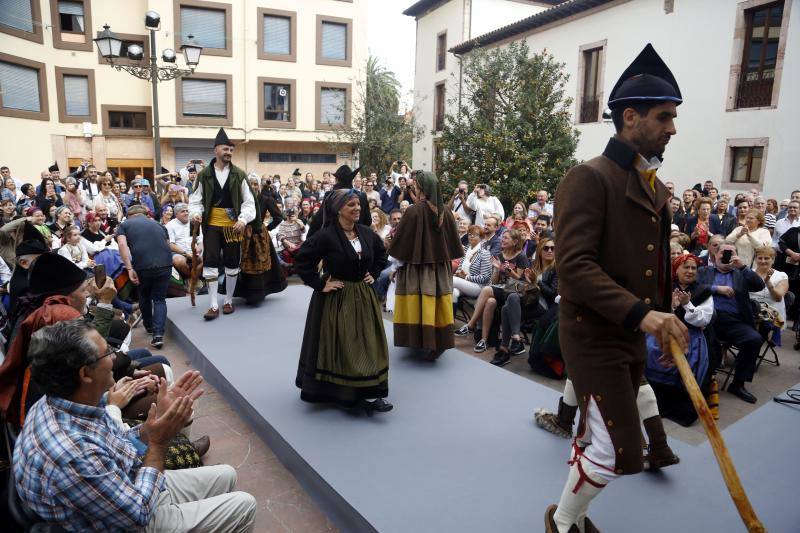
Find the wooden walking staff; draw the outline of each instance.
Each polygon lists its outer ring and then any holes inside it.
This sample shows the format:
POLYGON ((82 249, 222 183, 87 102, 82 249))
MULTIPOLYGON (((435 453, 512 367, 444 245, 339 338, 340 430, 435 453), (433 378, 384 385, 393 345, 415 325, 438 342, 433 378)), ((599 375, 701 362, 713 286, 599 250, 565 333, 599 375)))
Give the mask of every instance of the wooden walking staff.
POLYGON ((737 509, 749 533, 762 533, 767 531, 758 518, 745 492, 721 434, 715 423, 712 415, 683 352, 675 341, 670 339, 670 350, 683 382, 707 434, 726 485, 737 509))
POLYGON ((200 224, 192 221, 191 242, 192 263, 191 267, 189 285, 190 299, 192 307, 196 307, 195 296, 198 279, 198 274, 199 256, 197 248, 197 242, 200 224))

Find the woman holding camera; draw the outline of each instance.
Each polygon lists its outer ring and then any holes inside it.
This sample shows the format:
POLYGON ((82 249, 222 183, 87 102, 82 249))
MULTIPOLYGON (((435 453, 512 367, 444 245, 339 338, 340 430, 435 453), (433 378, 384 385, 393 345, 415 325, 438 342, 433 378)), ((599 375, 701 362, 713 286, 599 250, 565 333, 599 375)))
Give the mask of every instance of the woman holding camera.
POLYGON ((491 188, 485 184, 477 184, 472 192, 467 199, 467 204, 470 209, 475 212, 475 216, 474 223, 480 226, 485 226, 484 217, 490 215, 496 215, 499 217, 498 221, 502 221, 505 215, 504 209, 501 203, 497 197, 491 195, 491 188))

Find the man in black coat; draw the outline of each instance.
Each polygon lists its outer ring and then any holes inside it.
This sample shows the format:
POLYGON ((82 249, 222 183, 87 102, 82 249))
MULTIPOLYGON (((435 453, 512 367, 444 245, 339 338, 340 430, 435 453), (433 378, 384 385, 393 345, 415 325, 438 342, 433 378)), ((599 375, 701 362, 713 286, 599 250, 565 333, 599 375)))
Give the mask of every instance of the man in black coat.
MULTIPOLYGON (((334 174, 336 181, 332 190, 343 189, 353 189, 353 180, 360 170, 361 166, 353 170, 347 165, 343 165, 338 168, 334 174)), ((358 223, 371 227, 372 221, 368 200, 365 193, 361 191, 357 191, 359 196, 361 207, 360 215, 358 223)), ((315 232, 319 230, 322 226, 325 210, 325 200, 323 204, 316 214, 309 220, 309 229, 306 239, 310 238, 315 232)))
POLYGON ((719 248, 714 259, 714 266, 702 267, 698 273, 698 284, 711 286, 716 316, 714 323, 714 332, 719 339, 730 343, 738 348, 734 376, 727 390, 748 403, 755 403, 757 398, 745 389, 744 383, 752 381, 755 372, 756 362, 763 339, 756 329, 753 311, 748 293, 763 290, 766 284, 757 274, 743 263, 736 254, 735 245, 725 242, 719 248))

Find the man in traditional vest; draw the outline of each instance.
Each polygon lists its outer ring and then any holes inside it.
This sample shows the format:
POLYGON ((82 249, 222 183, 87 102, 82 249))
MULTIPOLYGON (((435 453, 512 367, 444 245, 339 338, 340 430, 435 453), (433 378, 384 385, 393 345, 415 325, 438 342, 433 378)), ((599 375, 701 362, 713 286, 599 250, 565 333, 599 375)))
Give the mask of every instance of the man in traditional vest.
POLYGON ((233 296, 239 272, 241 245, 246 225, 254 219, 256 215, 254 199, 249 187, 245 172, 231 163, 234 146, 221 127, 214 142, 215 158, 198 175, 194 192, 190 195, 189 210, 192 222, 202 222, 204 244, 203 261, 203 275, 207 282, 210 307, 203 317, 207 320, 217 319, 219 311, 217 288, 218 272, 221 260, 225 268, 226 282, 225 300, 222 310, 224 314, 234 313, 233 296))

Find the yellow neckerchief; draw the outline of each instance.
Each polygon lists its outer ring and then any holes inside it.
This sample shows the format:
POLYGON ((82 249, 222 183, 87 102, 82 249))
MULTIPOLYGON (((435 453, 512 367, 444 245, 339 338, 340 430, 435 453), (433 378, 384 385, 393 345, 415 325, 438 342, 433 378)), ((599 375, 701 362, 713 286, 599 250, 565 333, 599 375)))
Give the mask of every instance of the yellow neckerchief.
POLYGON ((642 177, 646 179, 652 191, 655 192, 655 182, 657 170, 661 165, 661 161, 655 156, 648 161, 640 154, 638 154, 635 163, 635 167, 642 177))

